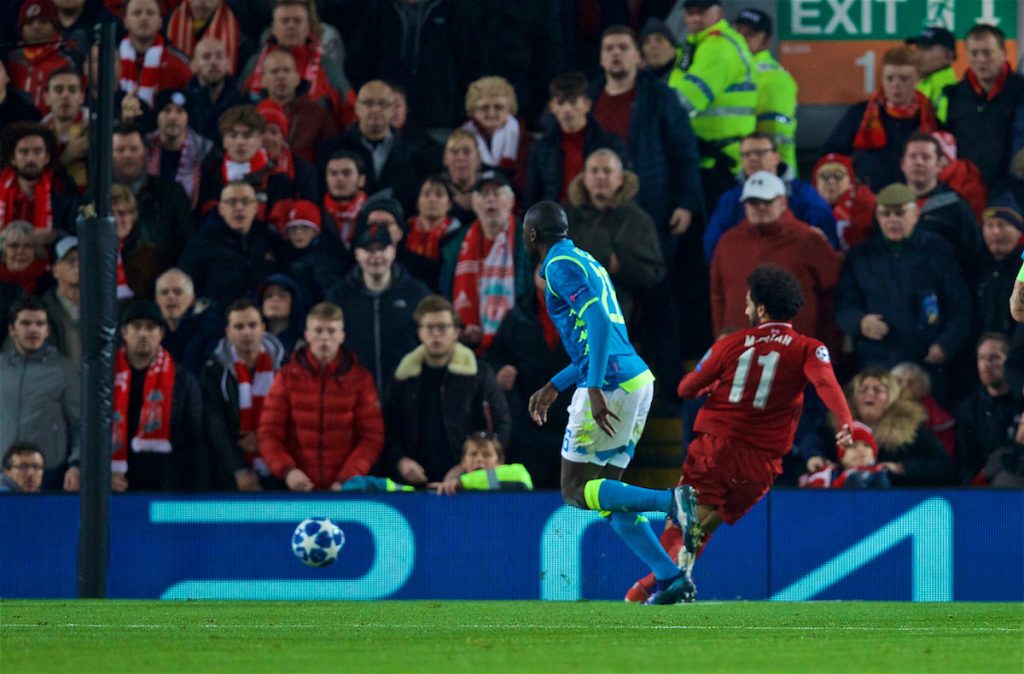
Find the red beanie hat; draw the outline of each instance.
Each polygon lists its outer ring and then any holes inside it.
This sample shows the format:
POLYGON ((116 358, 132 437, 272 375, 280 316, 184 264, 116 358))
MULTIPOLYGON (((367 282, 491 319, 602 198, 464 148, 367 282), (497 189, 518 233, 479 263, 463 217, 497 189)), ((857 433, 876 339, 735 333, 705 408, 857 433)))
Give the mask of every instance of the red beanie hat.
POLYGON ((59 21, 57 8, 51 0, 26 0, 20 8, 18 24, 20 30, 26 23, 40 18, 48 20, 58 32, 63 29, 59 21))
POLYGON ((851 159, 849 156, 838 153, 827 153, 820 158, 815 164, 812 170, 812 181, 816 183, 819 170, 825 165, 831 163, 836 163, 840 164, 846 168, 852 182, 856 182, 856 176, 851 159))
MULTIPOLYGON (((874 458, 877 462, 879 449, 874 435, 871 429, 865 423, 855 420, 851 426, 852 443, 863 443, 867 444, 872 448, 874 458)), ((839 460, 841 461, 845 452, 842 447, 837 445, 837 452, 839 460)))
POLYGON ((282 106, 272 99, 265 99, 256 106, 266 123, 278 127, 285 138, 287 138, 289 133, 289 120, 282 106))

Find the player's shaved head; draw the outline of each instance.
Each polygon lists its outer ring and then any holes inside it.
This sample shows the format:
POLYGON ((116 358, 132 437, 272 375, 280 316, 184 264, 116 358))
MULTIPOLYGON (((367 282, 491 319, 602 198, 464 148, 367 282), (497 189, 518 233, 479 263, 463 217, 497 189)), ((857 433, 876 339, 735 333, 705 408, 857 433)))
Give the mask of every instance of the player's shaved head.
POLYGON ((770 264, 761 264, 752 271, 747 280, 750 293, 750 298, 754 305, 764 305, 767 316, 776 321, 787 321, 797 314, 804 304, 803 292, 797 279, 789 272, 780 267, 770 264))
POLYGON ((566 238, 568 234, 568 223, 566 213, 559 204, 553 201, 541 201, 528 210, 524 219, 524 226, 537 231, 539 240, 549 242, 566 238))

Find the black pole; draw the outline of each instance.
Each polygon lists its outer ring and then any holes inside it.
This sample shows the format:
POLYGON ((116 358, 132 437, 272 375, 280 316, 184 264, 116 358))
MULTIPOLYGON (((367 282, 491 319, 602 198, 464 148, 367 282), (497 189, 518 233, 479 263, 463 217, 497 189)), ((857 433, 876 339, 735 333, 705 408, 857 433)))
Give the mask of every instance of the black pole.
POLYGON ((78 222, 81 301, 80 325, 82 342, 81 471, 80 514, 78 557, 78 595, 82 598, 102 598, 106 597, 109 556, 109 528, 111 429, 114 342, 116 329, 116 264, 117 242, 111 208, 112 133, 114 116, 114 64, 115 24, 107 23, 99 26, 99 62, 95 106, 90 124, 90 168, 89 179, 95 212, 78 222))

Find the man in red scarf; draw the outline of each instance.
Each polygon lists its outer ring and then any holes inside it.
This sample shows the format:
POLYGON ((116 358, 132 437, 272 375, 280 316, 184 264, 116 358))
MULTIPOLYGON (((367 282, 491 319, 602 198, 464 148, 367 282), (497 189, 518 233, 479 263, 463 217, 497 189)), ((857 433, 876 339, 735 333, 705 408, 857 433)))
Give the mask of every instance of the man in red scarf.
POLYGON ((262 489, 261 480, 270 476, 266 464, 260 459, 256 433, 265 398, 286 354, 279 340, 267 332, 259 310, 250 299, 240 299, 228 306, 225 336, 204 366, 199 379, 203 397, 211 452, 214 487, 256 492, 262 489))
POLYGON ((153 105, 155 94, 163 88, 183 89, 188 83, 192 75, 188 58, 167 42, 161 33, 162 22, 160 6, 157 0, 127 0, 124 7, 124 24, 127 34, 119 44, 119 56, 121 64, 121 90, 134 95, 149 105, 153 105))
POLYGON ((0 174, 0 229, 15 220, 25 220, 33 224, 39 244, 48 246, 56 240, 61 232, 73 232, 78 202, 73 187, 69 193, 64 181, 55 178, 51 162, 55 143, 51 131, 38 123, 20 122, 6 128, 0 138, 0 162, 4 167, 0 174))
POLYGON ((262 71, 262 85, 267 97, 280 105, 287 116, 289 128, 286 137, 290 148, 301 158, 312 163, 316 160, 317 150, 338 135, 339 131, 331 114, 325 107, 305 93, 306 88, 298 72, 294 56, 288 50, 276 49, 265 56, 262 71))
POLYGON ((169 17, 167 31, 170 42, 190 59, 194 58, 194 53, 197 42, 205 37, 212 37, 221 41, 225 48, 229 63, 229 74, 238 72, 238 53, 241 36, 239 24, 233 12, 224 0, 184 0, 169 17))
POLYGON ((209 459, 203 427, 203 407, 197 381, 186 369, 176 367, 174 360, 160 344, 166 326, 158 307, 152 301, 137 301, 128 305, 122 314, 120 332, 124 344, 115 353, 111 466, 112 474, 111 486, 114 491, 137 490, 197 491, 207 489, 209 484, 209 459))
POLYGON ((1007 57, 1004 32, 996 26, 979 23, 966 32, 965 43, 969 68, 959 83, 945 90, 946 99, 939 104, 938 118, 957 138, 960 158, 972 160, 980 169, 983 181, 990 190, 1008 173, 1012 155, 1024 145, 1023 131, 1014 127, 1015 114, 1019 118, 1021 107, 1024 103, 1024 76, 1012 72, 1007 57))
POLYGON ((899 157, 903 146, 912 133, 919 130, 928 134, 938 127, 931 104, 925 95, 915 89, 919 80, 918 55, 911 47, 901 46, 886 51, 882 58, 880 86, 868 101, 858 103, 850 107, 823 145, 823 153, 838 153, 852 156, 856 175, 876 193, 887 185, 903 180, 899 167, 899 157))
POLYGON ((11 51, 8 69, 12 81, 16 87, 27 93, 36 107, 44 114, 50 111, 44 95, 49 74, 58 69, 74 65, 71 56, 57 40, 61 29, 56 9, 51 0, 26 0, 22 5, 19 14, 19 29, 23 47, 11 51))
POLYGON ((328 216, 324 221, 333 224, 337 234, 347 249, 351 251, 357 218, 368 198, 364 189, 366 185, 366 165, 359 153, 349 150, 338 150, 330 155, 326 164, 326 193, 323 200, 322 210, 328 216))

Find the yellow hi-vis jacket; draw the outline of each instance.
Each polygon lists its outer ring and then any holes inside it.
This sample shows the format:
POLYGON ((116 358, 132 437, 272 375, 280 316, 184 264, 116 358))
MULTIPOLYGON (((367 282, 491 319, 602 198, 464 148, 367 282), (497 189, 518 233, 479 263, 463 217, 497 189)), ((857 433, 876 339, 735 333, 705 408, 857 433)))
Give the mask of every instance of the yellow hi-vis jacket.
POLYGON ((734 172, 739 165, 739 143, 743 137, 755 131, 756 123, 755 111, 757 94, 754 79, 753 57, 744 38, 723 19, 696 34, 687 35, 687 44, 670 75, 668 83, 677 93, 682 104, 689 114, 694 132, 702 142, 701 169, 711 169, 715 162, 714 154, 707 150, 718 150, 734 161, 729 170, 734 172))
POLYGON ((769 50, 765 49, 753 55, 755 70, 754 79, 757 87, 756 126, 757 131, 772 136, 782 159, 796 175, 797 168, 795 139, 796 123, 796 112, 798 88, 794 78, 772 55, 769 50))

